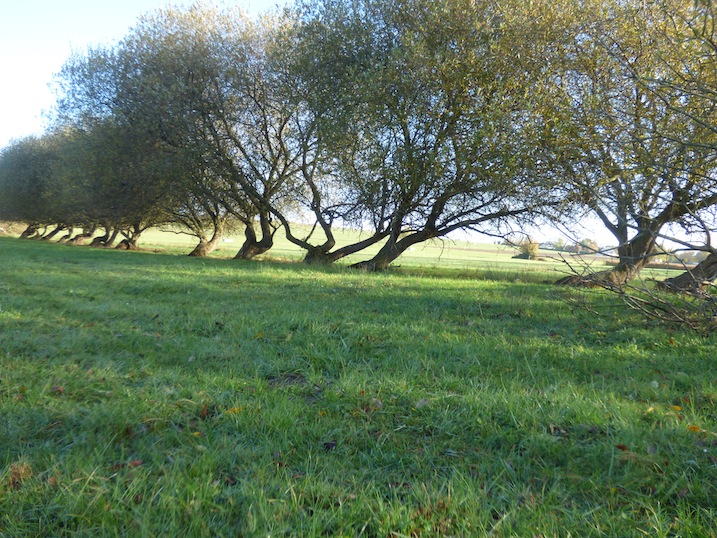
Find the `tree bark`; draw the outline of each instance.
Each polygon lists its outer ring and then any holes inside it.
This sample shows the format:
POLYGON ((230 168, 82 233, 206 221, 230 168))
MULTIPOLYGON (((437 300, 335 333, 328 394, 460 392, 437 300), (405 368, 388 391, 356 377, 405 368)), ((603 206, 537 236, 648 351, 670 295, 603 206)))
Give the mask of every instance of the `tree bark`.
POLYGON ((47 234, 43 235, 40 239, 43 241, 49 241, 51 240, 58 234, 67 228, 63 225, 58 225, 55 229, 47 234))
POLYGON ((189 254, 190 257, 206 257, 217 248, 217 246, 223 235, 223 224, 216 224, 213 235, 208 241, 202 238, 197 246, 189 254))
MULTIPOLYGON (((326 265, 334 263, 338 258, 332 253, 327 251, 326 245, 321 245, 321 246, 307 250, 302 262, 307 264, 326 265)), ((328 246, 329 251, 334 246, 328 246)))
POLYGON ((245 220, 245 240, 239 251, 234 258, 240 260, 250 260, 257 256, 270 250, 273 245, 273 231, 269 220, 268 215, 260 215, 260 225, 262 233, 261 239, 258 239, 256 232, 254 228, 254 223, 250 220, 245 220))
POLYGON ((555 284, 576 287, 602 287, 613 288, 623 286, 638 275, 642 267, 637 267, 633 265, 625 265, 619 264, 615 268, 586 275, 580 275, 576 274, 567 276, 558 280, 555 284))
POLYGON ((135 223, 128 228, 121 231, 122 234, 125 238, 118 245, 115 249, 126 250, 140 250, 138 244, 139 239, 146 227, 143 227, 141 223, 135 223))
POLYGON ((622 286, 638 276, 642 269, 647 265, 656 245, 656 235, 646 230, 639 233, 629 241, 625 242, 617 248, 619 261, 617 266, 612 269, 585 275, 572 275, 559 279, 555 284, 582 287, 617 287, 622 286))
POLYGON ((71 225, 68 229, 67 227, 68 232, 67 234, 61 237, 58 241, 58 242, 63 243, 68 241, 72 238, 74 229, 71 225))
POLYGON ((399 235, 396 233, 391 234, 385 244, 374 257, 369 260, 356 263, 350 266, 352 268, 375 272, 383 271, 387 269, 391 263, 412 246, 418 243, 437 237, 437 234, 431 229, 427 228, 407 235, 399 239, 399 235))
POLYGON ((139 249, 136 238, 125 238, 117 245, 116 249, 121 250, 131 250, 135 251, 139 249))
POLYGON ((706 290, 710 283, 714 282, 717 277, 717 253, 713 252, 710 255, 693 268, 675 277, 669 278, 659 283, 660 288, 671 291, 690 293, 697 293, 706 290))
POLYGON ((37 233, 38 229, 37 225, 33 224, 31 224, 27 226, 27 228, 21 233, 20 238, 23 239, 29 239, 33 237, 37 233))
POLYGON ((82 244, 86 240, 92 237, 97 229, 96 224, 91 226, 83 229, 83 231, 68 241, 68 243, 73 244, 82 244))
POLYGON ((119 230, 112 230, 111 227, 105 227, 106 232, 103 236, 99 236, 93 239, 90 246, 95 247, 102 247, 106 248, 111 247, 114 242, 119 234, 119 230))

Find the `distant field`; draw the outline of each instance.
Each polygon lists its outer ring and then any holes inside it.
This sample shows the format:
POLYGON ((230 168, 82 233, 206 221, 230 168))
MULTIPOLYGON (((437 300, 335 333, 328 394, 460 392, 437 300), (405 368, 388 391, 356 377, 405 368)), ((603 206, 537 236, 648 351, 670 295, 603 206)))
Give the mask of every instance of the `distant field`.
MULTIPOLYGON (((402 268, 419 269, 423 271, 457 271, 463 273, 467 271, 477 276, 509 279, 531 278, 551 282, 573 271, 597 271, 608 269, 615 260, 606 256, 580 255, 550 250, 539 250, 539 260, 527 260, 512 258, 518 252, 514 247, 492 243, 481 243, 448 238, 424 242, 411 248, 393 263, 394 270, 402 268)), ((148 251, 185 256, 196 246, 196 239, 185 234, 159 229, 149 229, 141 238, 140 247, 148 251)), ((275 237, 275 245, 271 250, 256 259, 266 261, 300 261, 305 252, 288 241, 280 230, 275 237)), ((236 255, 243 241, 242 233, 238 232, 227 236, 209 257, 213 259, 231 259, 236 255)), ((642 274, 643 278, 661 280, 681 273, 676 267, 647 268, 642 274)), ((341 260, 335 265, 343 266, 372 257, 379 250, 380 244, 341 260)), ((336 233, 337 247, 356 241, 362 237, 359 231, 338 229, 336 233)))
MULTIPOLYGON (((496 244, 449 239, 427 241, 411 248, 393 263, 394 267, 419 268, 425 269, 474 271, 482 275, 501 275, 512 278, 520 278, 520 274, 529 274, 549 280, 556 280, 571 270, 565 262, 569 262, 575 269, 582 270, 589 266, 590 270, 608 269, 610 258, 603 256, 583 255, 577 256, 569 253, 546 250, 539 251, 540 260, 532 261, 512 258, 518 252, 514 247, 496 244)), ((187 235, 153 229, 144 234, 140 243, 142 248, 181 255, 188 254, 194 247, 197 241, 187 235)), ((287 240, 280 230, 275 237, 275 246, 258 260, 299 261, 305 253, 287 240)), ((210 257, 215 258, 233 258, 243 242, 242 234, 238 233, 227 237, 210 257)), ((362 260, 368 259, 378 251, 380 244, 339 261, 337 265, 347 265, 362 260)), ((647 269, 642 275, 646 278, 663 279, 680 273, 675 268, 647 269)), ((363 237, 360 232, 352 230, 337 230, 338 247, 363 237)))
POLYGON ((714 339, 651 324, 617 307, 610 297, 597 293, 587 298, 601 317, 571 308, 541 273, 503 268, 499 257, 494 271, 407 266, 381 274, 271 262, 260 263, 84 248, 0 237, 0 536, 363 536, 378 537, 487 536, 546 537, 717 536, 717 369, 714 339))
MULTIPOLYGON (((583 255, 577 256, 569 253, 550 250, 539 250, 540 259, 532 261, 512 258, 518 252, 515 248, 494 243, 482 243, 448 239, 433 240, 414 246, 393 263, 395 267, 403 267, 463 270, 477 271, 482 274, 494 273, 517 277, 519 273, 541 274, 547 280, 560 277, 570 270, 566 261, 579 271, 589 265, 591 270, 608 269, 611 258, 604 256, 583 255)), ((196 244, 196 239, 186 234, 157 229, 152 229, 144 233, 139 243, 141 248, 157 252, 184 255, 189 254, 196 244)), ((275 246, 257 260, 299 261, 305 252, 288 241, 280 230, 275 237, 275 246)), ((241 246, 243 239, 241 232, 237 232, 226 237, 210 257, 215 258, 233 258, 241 246)), ((346 265, 369 258, 377 252, 381 245, 377 245, 339 261, 336 265, 346 265)), ((338 248, 363 237, 359 231, 339 229, 336 234, 338 248)), ((645 270, 644 277, 662 279, 679 273, 678 269, 663 268, 645 270)))

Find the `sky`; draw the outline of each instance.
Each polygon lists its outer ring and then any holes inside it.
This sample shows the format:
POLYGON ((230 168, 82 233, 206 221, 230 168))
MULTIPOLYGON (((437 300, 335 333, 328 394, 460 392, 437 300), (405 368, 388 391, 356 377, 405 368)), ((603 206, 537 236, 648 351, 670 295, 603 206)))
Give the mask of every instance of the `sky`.
MULTIPOLYGON (((121 40, 141 14, 169 5, 186 5, 188 2, 161 0, 122 0, 109 2, 104 0, 20 0, 4 2, 0 10, 0 148, 5 147, 11 140, 43 132, 46 113, 52 106, 54 97, 50 87, 54 76, 73 52, 81 52, 94 45, 109 45, 121 40)), ((258 14, 275 6, 285 4, 287 0, 224 0, 223 5, 240 5, 252 14, 258 14)))

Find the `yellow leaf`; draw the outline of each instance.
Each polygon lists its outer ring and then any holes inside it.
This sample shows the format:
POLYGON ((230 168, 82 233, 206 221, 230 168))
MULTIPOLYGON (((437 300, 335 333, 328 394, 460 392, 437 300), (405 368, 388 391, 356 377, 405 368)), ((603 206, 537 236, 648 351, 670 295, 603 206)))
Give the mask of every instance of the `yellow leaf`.
POLYGON ((192 435, 196 437, 201 437, 203 436, 202 432, 198 431, 197 432, 193 432, 192 435))
POLYGON ((687 427, 688 431, 695 432, 701 432, 703 431, 699 426, 695 425, 691 425, 687 427))
POLYGON ((240 407, 234 407, 225 411, 225 414, 229 415, 233 414, 237 414, 244 408, 240 407))
POLYGON ((682 409, 682 407, 678 405, 675 405, 671 406, 671 409, 678 411, 681 411, 682 409))

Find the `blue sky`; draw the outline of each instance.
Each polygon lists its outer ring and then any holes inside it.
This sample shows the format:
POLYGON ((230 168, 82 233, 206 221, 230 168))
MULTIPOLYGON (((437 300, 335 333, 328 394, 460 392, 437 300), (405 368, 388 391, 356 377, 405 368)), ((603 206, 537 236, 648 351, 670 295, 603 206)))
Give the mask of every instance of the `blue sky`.
MULTIPOLYGON (((186 5, 188 2, 160 0, 121 0, 114 2, 98 0, 19 0, 4 3, 0 10, 0 148, 5 147, 11 139, 42 132, 44 124, 43 112, 51 108, 54 98, 49 86, 53 77, 73 51, 84 51, 89 45, 110 44, 121 39, 142 13, 171 4, 186 5)), ((242 6, 253 14, 264 11, 277 4, 285 4, 287 0, 225 0, 222 4, 242 6)))

